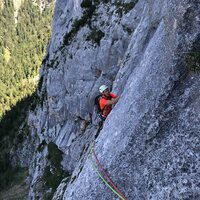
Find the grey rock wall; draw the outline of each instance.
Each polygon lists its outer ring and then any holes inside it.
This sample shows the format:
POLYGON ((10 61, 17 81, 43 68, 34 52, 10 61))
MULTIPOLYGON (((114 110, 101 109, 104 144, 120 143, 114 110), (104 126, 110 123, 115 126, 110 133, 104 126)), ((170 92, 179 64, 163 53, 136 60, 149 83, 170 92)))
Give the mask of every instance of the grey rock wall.
MULTIPOLYGON (((57 0, 53 22, 53 30, 51 42, 41 72, 42 83, 39 95, 44 101, 29 117, 29 122, 40 141, 53 141, 64 153, 62 164, 63 168, 72 173, 69 183, 63 181, 58 188, 53 199, 81 200, 88 199, 109 200, 117 198, 99 179, 89 158, 89 152, 97 134, 98 130, 95 113, 93 109, 94 98, 98 93, 98 87, 102 84, 108 84, 121 98, 107 119, 102 130, 96 140, 95 150, 100 161, 113 180, 129 199, 186 199, 200 199, 199 142, 199 74, 197 62, 195 70, 191 69, 190 59, 198 54, 187 53, 200 51, 199 43, 200 33, 200 2, 187 0, 153 0, 139 0, 133 9, 127 11, 123 10, 126 2, 121 6, 114 1, 98 2, 91 16, 80 27, 77 22, 81 23, 87 9, 81 6, 81 1, 71 1, 57 0), (79 27, 74 34, 75 27, 79 27), (100 36, 100 40, 93 35, 100 36)), ((40 171, 32 166, 32 176, 37 177, 42 168, 41 164, 40 171)), ((37 180, 31 184, 38 189, 37 180)), ((33 197, 35 192, 31 190, 29 197, 33 197)), ((45 159, 42 159, 45 167, 45 159)), ((45 153, 41 154, 45 157, 45 153)))

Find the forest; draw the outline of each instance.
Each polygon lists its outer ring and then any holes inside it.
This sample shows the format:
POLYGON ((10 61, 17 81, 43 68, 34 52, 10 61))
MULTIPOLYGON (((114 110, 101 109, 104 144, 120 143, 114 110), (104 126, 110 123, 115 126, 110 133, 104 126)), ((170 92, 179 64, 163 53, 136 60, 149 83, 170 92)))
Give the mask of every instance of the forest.
POLYGON ((34 92, 37 85, 39 72, 44 54, 45 56, 46 47, 51 36, 51 25, 53 9, 53 1, 48 1, 49 3, 43 11, 37 4, 33 4, 32 0, 25 0, 18 11, 17 20, 16 24, 14 17, 14 13, 15 9, 12 1, 5 1, 3 8, 0 9, 0 73, 0 121, 6 113, 20 101, 25 98, 29 96, 34 92))

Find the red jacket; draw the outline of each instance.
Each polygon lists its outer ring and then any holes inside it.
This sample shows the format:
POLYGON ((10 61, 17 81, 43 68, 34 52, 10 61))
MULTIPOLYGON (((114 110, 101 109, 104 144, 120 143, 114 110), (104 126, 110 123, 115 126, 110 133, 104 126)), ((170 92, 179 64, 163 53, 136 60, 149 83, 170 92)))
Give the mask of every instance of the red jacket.
POLYGON ((102 110, 102 116, 106 118, 108 116, 112 109, 112 105, 106 105, 107 101, 112 99, 113 98, 115 99, 117 96, 113 93, 110 92, 110 96, 108 97, 107 98, 104 94, 102 97, 99 102, 101 110, 102 110))

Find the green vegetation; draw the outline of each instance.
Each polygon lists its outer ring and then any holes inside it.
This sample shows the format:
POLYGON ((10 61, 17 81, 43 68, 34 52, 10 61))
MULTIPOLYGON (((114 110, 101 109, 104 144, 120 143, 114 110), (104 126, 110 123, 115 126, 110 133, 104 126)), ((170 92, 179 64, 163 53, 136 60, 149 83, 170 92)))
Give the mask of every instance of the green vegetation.
POLYGON ((200 71, 200 53, 198 50, 197 52, 193 51, 189 53, 188 53, 186 57, 186 62, 188 65, 189 66, 189 70, 195 72, 200 71))
POLYGON ((46 145, 47 145, 45 140, 43 140, 42 143, 40 143, 37 149, 37 151, 42 152, 44 149, 46 145))
POLYGON ((23 142, 25 138, 30 135, 29 129, 26 120, 26 114, 30 103, 32 98, 29 96, 16 104, 10 111, 6 111, 5 115, 1 121, 0 126, 0 187, 2 190, 5 188, 10 186, 11 182, 13 182, 13 180, 18 179, 18 173, 19 175, 21 169, 15 168, 11 165, 11 162, 9 154, 10 150, 12 146, 17 145, 23 142), (23 126, 21 126, 22 124, 23 122, 23 126), (20 132, 19 130, 20 127, 20 132))
POLYGON ((35 4, 32 3, 32 0, 25 0, 21 6, 18 12, 18 17, 17 24, 15 24, 14 17, 14 7, 12 1, 5 1, 4 8, 0 10, 0 72, 0 121, 6 111, 10 110, 19 101, 26 97, 31 95, 34 91, 36 87, 37 81, 36 75, 38 75, 42 60, 44 56, 46 50, 46 46, 50 37, 51 33, 51 21, 53 9, 53 4, 53 0, 48 2, 52 2, 46 9, 41 12, 40 8, 35 4))
POLYGON ((27 198, 28 190, 28 186, 25 182, 25 180, 28 174, 28 170, 25 168, 19 168, 15 169, 11 168, 9 168, 5 171, 7 172, 2 175, 0 172, 0 199, 10 199, 14 200, 23 199, 27 198))
POLYGON ((82 27, 86 25, 87 23, 90 27, 91 25, 91 19, 94 12, 96 8, 97 7, 93 5, 91 6, 86 9, 85 10, 81 19, 77 19, 75 20, 73 26, 72 24, 72 28, 70 32, 65 34, 63 43, 65 44, 63 45, 69 45, 71 41, 80 29, 82 27))
MULTIPOLYGON (((13 141, 19 130, 20 125, 25 121, 27 114, 26 114, 31 101, 32 101, 32 96, 30 96, 26 98, 19 102, 14 106, 12 108, 10 111, 6 111, 5 115, 4 116, 1 121, 0 126, 0 142, 3 141, 4 136, 5 137, 9 138, 10 141, 13 141)), ((25 136, 27 136, 29 131, 27 126, 25 124, 22 130, 22 134, 25 136)))
POLYGON ((27 174, 27 169, 23 168, 13 168, 10 163, 9 156, 7 153, 1 153, 0 156, 0 191, 4 190, 6 188, 10 187, 11 183, 13 184, 17 184, 19 182, 23 179, 24 179, 27 174))
POLYGON ((52 199, 52 197, 56 189, 60 183, 63 178, 71 176, 70 175, 70 174, 62 169, 61 164, 60 165, 62 158, 62 153, 54 143, 50 142, 48 145, 48 157, 47 157, 50 162, 50 166, 47 166, 44 171, 44 176, 43 174, 42 181, 46 183, 45 184, 48 189, 50 188, 52 189, 51 193, 46 195, 45 199, 52 199))
MULTIPOLYGON (((67 33, 65 34, 62 47, 61 48, 70 44, 73 39, 80 29, 86 25, 88 25, 91 30, 92 30, 90 34, 87 36, 86 40, 88 41, 90 40, 99 45, 100 43, 100 41, 105 34, 100 30, 97 30, 97 28, 92 26, 92 18, 95 14, 95 12, 98 7, 101 3, 111 3, 111 0, 83 0, 81 4, 81 6, 84 10, 82 17, 80 19, 76 19, 73 24, 71 30, 67 33)), ((121 17, 123 13, 124 14, 128 13, 131 9, 132 10, 135 5, 138 1, 139 0, 134 0, 128 3, 122 3, 120 0, 112 4, 117 7, 117 9, 116 13, 118 13, 121 17)), ((132 33, 131 29, 127 29, 126 31, 130 34, 132 33)))
POLYGON ((92 6, 93 3, 92 0, 83 0, 81 4, 81 7, 84 8, 90 8, 88 7, 92 6))
POLYGON ((121 16, 124 14, 122 13, 126 14, 131 10, 132 10, 138 1, 139 0, 132 0, 131 2, 127 3, 123 3, 120 1, 115 2, 114 4, 116 7, 117 8, 116 13, 120 15, 121 16))
POLYGON ((12 176, 14 173, 13 169, 11 168, 10 163, 8 156, 8 154, 4 153, 2 154, 1 152, 0 159, 0 186, 1 190, 8 186, 11 182, 12 180, 12 176), (2 173, 3 172, 5 173, 2 173))
POLYGON ((70 44, 72 40, 81 28, 85 26, 86 25, 88 25, 92 30, 91 34, 87 37, 87 40, 91 40, 98 44, 99 44, 100 41, 99 41, 104 35, 104 33, 103 32, 92 27, 92 23, 91 21, 94 14, 96 10, 100 3, 107 3, 111 1, 109 0, 102 0, 104 1, 96 0, 83 0, 81 4, 81 6, 84 10, 83 15, 80 19, 76 19, 73 24, 72 27, 72 28, 69 32, 65 34, 63 42, 63 46, 60 48, 63 48, 66 44, 66 46, 70 44), (98 36, 95 37, 94 35, 95 31, 97 32, 98 36))
POLYGON ((104 34, 101 30, 97 30, 95 27, 87 37, 86 40, 89 41, 89 40, 93 41, 93 42, 98 44, 99 46, 100 44, 101 39, 105 36, 105 32, 104 34))
POLYGON ((83 8, 87 8, 92 5, 96 5, 97 6, 101 3, 105 3, 103 4, 109 3, 112 1, 110 0, 83 0, 81 4, 82 9, 83 8))
POLYGON ((132 34, 133 30, 130 28, 124 25, 123 26, 123 30, 126 31, 130 36, 132 34))
POLYGON ((49 161, 53 164, 54 167, 58 168, 60 167, 60 163, 62 160, 62 151, 59 150, 57 146, 57 145, 52 142, 51 141, 48 145, 48 157, 47 157, 49 161))

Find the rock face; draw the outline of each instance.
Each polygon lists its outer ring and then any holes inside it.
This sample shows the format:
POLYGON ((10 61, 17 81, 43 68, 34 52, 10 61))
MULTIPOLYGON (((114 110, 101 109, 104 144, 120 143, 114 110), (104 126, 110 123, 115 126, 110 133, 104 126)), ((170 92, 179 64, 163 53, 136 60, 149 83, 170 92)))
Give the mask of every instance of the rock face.
MULTIPOLYGON (((32 134, 39 138, 38 146, 42 141, 48 142, 53 141, 64 154, 62 164, 63 168, 73 174, 68 183, 63 180, 54 195, 53 199, 80 200, 109 200, 118 198, 101 182, 93 167, 88 155, 96 135, 95 151, 100 162, 128 199, 152 199, 156 200, 167 199, 200 199, 200 126, 199 122, 200 98, 199 86, 200 82, 200 47, 199 43, 200 39, 200 1, 182 0, 157 0, 121 1, 101 1, 57 0, 53 22, 53 33, 41 71, 41 82, 38 94, 42 101, 35 111, 29 115, 29 124, 32 128, 32 134), (98 87, 102 84, 107 84, 120 96, 120 100, 106 120, 103 128, 97 138, 98 127, 93 103, 98 91, 98 87)), ((35 193, 38 189, 37 178, 44 167, 46 153, 36 153, 34 158, 40 167, 30 166, 31 174, 33 178, 29 195, 29 199, 36 199, 35 193), (43 164, 39 163, 41 159, 43 164)), ((42 199, 43 195, 39 194, 38 199, 42 199)))

